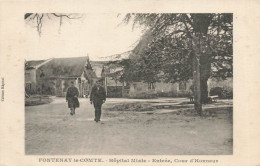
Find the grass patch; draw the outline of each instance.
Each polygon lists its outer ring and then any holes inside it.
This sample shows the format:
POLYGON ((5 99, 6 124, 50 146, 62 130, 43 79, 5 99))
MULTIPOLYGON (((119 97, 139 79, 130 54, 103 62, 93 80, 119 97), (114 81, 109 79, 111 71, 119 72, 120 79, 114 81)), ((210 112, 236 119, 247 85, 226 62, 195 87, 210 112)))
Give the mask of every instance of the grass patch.
POLYGON ((108 108, 106 108, 110 111, 138 111, 136 112, 145 111, 151 111, 157 109, 153 107, 149 104, 145 103, 122 103, 124 104, 119 104, 112 106, 114 107, 108 108))
POLYGON ((50 103, 54 100, 49 97, 51 96, 43 95, 44 96, 38 95, 33 95, 28 98, 25 98, 25 106, 32 106, 46 104, 50 103))
MULTIPOLYGON (((167 113, 170 114, 174 114, 189 117, 200 117, 194 109, 193 105, 188 102, 184 102, 177 104, 161 103, 163 104, 157 105, 155 104, 158 102, 144 102, 146 103, 140 102, 136 102, 134 103, 122 103, 118 104, 112 103, 114 104, 110 106, 112 107, 105 108, 109 111, 128 112, 126 111, 139 112, 146 111, 150 111, 152 112, 147 112, 147 114, 153 114, 155 110, 165 109, 170 110, 175 110, 177 111, 167 113)), ((202 118, 217 118, 224 119, 228 118, 232 123, 233 115, 233 108, 229 107, 229 103, 228 106, 227 103, 221 102, 220 105, 223 105, 223 107, 218 107, 219 103, 214 103, 216 104, 212 105, 213 108, 203 108, 202 118), (227 106, 224 106, 226 104, 227 106), (216 108, 213 107, 216 106, 216 108)))
POLYGON ((137 91, 134 93, 130 93, 128 97, 128 98, 137 99, 152 99, 157 98, 157 96, 156 92, 152 91, 137 91))

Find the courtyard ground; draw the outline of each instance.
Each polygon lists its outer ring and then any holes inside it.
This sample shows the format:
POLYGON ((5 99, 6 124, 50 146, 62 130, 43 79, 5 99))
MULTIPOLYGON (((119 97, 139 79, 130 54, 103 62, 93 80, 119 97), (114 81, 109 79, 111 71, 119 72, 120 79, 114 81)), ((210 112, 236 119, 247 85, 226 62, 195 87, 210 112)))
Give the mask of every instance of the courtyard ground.
POLYGON ((94 109, 87 98, 80 99, 80 108, 76 110, 76 116, 71 116, 64 98, 55 98, 52 103, 43 105, 25 107, 25 153, 29 155, 81 155, 85 154, 96 155, 231 155, 233 147, 233 121, 233 105, 232 100, 220 100, 215 103, 204 106, 204 116, 199 118, 193 110, 193 105, 185 98, 178 98, 140 99, 108 99, 104 105, 101 119, 101 123, 94 122, 94 109))

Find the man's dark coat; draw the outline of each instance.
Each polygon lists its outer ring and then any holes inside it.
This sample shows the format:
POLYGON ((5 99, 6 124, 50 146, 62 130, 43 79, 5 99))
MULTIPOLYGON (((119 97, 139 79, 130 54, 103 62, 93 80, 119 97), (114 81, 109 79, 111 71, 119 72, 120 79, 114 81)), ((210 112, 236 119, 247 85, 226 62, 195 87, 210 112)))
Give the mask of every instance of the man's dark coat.
POLYGON ((100 121, 101 113, 101 108, 104 100, 106 100, 106 95, 105 90, 104 88, 100 86, 101 87, 94 86, 92 89, 90 97, 90 101, 93 102, 95 109, 95 120, 96 122, 100 121))
POLYGON ((92 89, 90 97, 90 101, 93 101, 95 103, 102 103, 104 99, 105 101, 106 99, 106 94, 105 89, 101 86, 100 85, 99 90, 97 86, 94 86, 92 89))

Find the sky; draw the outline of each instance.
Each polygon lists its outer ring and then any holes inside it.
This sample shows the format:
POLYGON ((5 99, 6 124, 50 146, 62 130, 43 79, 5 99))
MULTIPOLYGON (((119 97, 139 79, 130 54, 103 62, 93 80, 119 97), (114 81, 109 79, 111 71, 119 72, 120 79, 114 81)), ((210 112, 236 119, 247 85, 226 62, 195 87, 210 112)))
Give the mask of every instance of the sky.
POLYGON ((54 58, 89 56, 91 60, 102 60, 101 57, 105 57, 125 52, 133 49, 138 42, 142 34, 142 28, 138 27, 133 29, 131 21, 129 24, 122 24, 123 14, 118 17, 117 13, 104 14, 100 13, 97 14, 93 13, 82 14, 84 15, 79 19, 72 19, 74 20, 63 19, 62 25, 60 27, 60 21, 56 18, 52 18, 45 17, 43 20, 41 37, 39 35, 35 26, 32 22, 29 23, 25 21, 25 31, 28 43, 26 50, 26 60, 36 60, 54 58))

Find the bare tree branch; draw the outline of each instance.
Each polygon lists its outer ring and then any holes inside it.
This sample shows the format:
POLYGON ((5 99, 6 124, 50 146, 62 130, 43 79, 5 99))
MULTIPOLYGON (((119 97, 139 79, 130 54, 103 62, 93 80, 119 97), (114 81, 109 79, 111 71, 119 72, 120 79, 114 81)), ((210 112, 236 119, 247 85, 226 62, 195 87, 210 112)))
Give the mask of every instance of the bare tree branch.
POLYGON ((24 19, 26 19, 32 15, 34 13, 27 13, 24 15, 24 19))
POLYGON ((83 17, 81 16, 75 16, 77 15, 76 13, 73 17, 73 14, 68 14, 52 13, 27 13, 24 15, 24 19, 27 20, 28 20, 27 23, 30 22, 33 24, 36 24, 37 31, 40 37, 41 35, 43 24, 43 20, 45 15, 49 20, 52 20, 53 17, 59 18, 59 25, 60 23, 59 32, 61 27, 61 26, 63 22, 63 18, 66 18, 70 20, 73 19, 79 19, 83 17), (30 17, 31 16, 33 17, 30 17))
POLYGON ((54 16, 62 18, 63 17, 65 17, 69 19, 79 19, 83 17, 72 17, 69 15, 64 14, 60 14, 52 13, 54 16))

